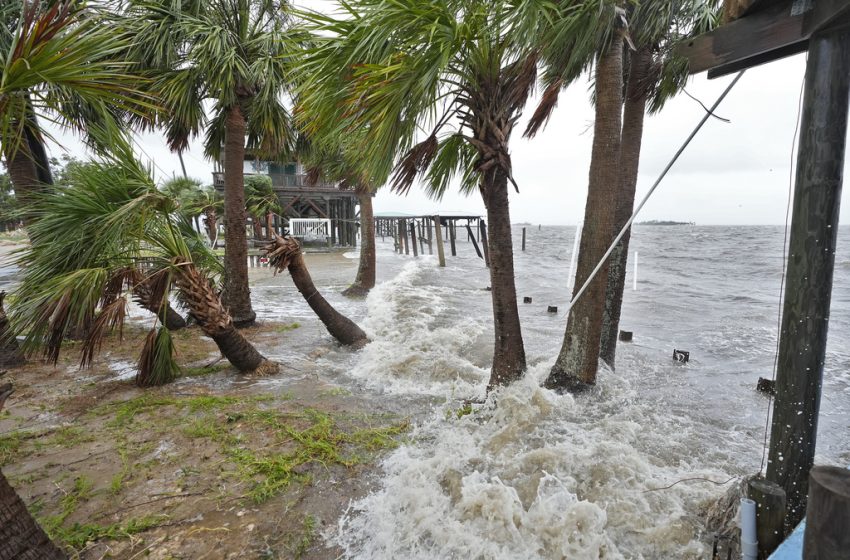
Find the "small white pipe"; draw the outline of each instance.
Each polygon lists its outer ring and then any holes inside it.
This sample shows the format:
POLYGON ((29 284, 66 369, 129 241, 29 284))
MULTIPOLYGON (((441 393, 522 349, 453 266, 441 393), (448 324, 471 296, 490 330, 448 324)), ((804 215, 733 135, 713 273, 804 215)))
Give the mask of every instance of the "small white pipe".
POLYGON ((633 290, 635 291, 637 290, 638 266, 638 253, 636 250, 634 253, 634 263, 633 286, 633 290))
POLYGON ((568 282, 571 282, 570 286, 574 288, 575 282, 575 277, 577 258, 581 237, 583 224, 579 223, 577 226, 575 235, 568 276, 568 282))
POLYGON ((754 501, 746 498, 742 498, 740 511, 741 513, 741 544, 742 558, 745 560, 757 560, 758 554, 758 546, 756 528, 756 505, 754 501))

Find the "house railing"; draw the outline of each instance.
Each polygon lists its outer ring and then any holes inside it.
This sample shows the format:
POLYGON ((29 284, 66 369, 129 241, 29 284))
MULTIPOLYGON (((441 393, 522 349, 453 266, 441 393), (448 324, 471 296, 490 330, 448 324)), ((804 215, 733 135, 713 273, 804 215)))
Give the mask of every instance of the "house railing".
MULTIPOLYGON (((335 184, 320 180, 314 185, 307 185, 307 174, 295 174, 273 173, 264 174, 271 178, 273 187, 284 188, 315 188, 320 189, 336 188, 335 184)), ((224 187, 224 172, 213 172, 213 182, 216 187, 224 187)), ((245 175, 252 175, 247 173, 245 175)))

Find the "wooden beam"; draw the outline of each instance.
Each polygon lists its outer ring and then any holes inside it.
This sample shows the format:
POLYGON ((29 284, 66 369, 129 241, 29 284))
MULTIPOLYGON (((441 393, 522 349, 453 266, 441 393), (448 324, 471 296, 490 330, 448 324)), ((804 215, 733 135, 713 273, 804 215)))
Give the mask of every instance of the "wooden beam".
POLYGON ((289 209, 293 207, 294 204, 301 198, 296 196, 284 207, 281 213, 281 215, 286 216, 287 213, 289 209))
POLYGON ((325 219, 329 219, 329 217, 327 213, 326 213, 317 205, 311 200, 308 198, 304 198, 304 202, 314 209, 321 217, 325 219))
POLYGON ((847 18, 850 6, 846 0, 817 0, 812 8, 804 9, 810 5, 801 0, 782 0, 756 11, 682 44, 677 48, 678 54, 688 59, 690 73, 697 73, 708 70, 710 79, 769 62, 807 50, 812 34, 827 27, 848 24, 847 18))

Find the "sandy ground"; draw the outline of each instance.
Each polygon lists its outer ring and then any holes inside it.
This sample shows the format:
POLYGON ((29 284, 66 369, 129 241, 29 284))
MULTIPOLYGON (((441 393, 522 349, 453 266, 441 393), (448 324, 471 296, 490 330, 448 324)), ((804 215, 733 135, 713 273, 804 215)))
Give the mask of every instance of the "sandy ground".
MULTIPOLYGON (((55 366, 34 361, 7 374, 17 389, 0 416, 0 466, 43 526, 73 557, 182 559, 259 558, 323 559, 336 557, 340 551, 328 548, 321 534, 334 524, 351 499, 363 495, 374 480, 377 459, 405 437, 409 419, 335 383, 311 362, 331 347, 319 325, 300 326, 286 321, 264 323, 245 332, 260 349, 281 346, 290 336, 299 348, 312 348, 294 368, 285 367, 274 378, 242 376, 220 358, 214 343, 192 327, 174 335, 184 376, 168 386, 150 389, 136 388, 131 377, 145 331, 144 320, 126 326, 122 341, 116 335, 106 342, 92 369, 79 370, 78 346, 72 342, 55 366)), ((334 254, 309 255, 308 264, 318 286, 341 283, 344 278, 353 278, 357 261, 334 254)), ((254 270, 255 283, 269 282, 268 270, 254 270)))

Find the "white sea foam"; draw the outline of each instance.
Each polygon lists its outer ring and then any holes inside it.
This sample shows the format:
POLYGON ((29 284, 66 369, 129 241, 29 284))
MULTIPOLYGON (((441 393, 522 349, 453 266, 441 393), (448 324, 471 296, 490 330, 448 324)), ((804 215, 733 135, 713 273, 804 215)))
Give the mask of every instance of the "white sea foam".
POLYGON ((463 353, 484 329, 480 323, 468 317, 455 317, 447 313, 445 297, 453 289, 438 286, 421 284, 421 275, 436 265, 434 259, 423 259, 407 263, 396 277, 377 286, 368 297, 369 314, 362 325, 372 342, 362 350, 351 374, 371 388, 393 393, 408 393, 470 398, 482 395, 482 383, 487 377, 487 372, 465 357, 463 353))
POLYGON ((391 559, 482 558, 701 558, 705 554, 691 513, 696 503, 718 493, 713 484, 682 484, 665 490, 651 491, 686 476, 702 476, 722 481, 730 475, 705 465, 683 444, 689 436, 686 423, 675 427, 648 412, 647 408, 621 399, 629 385, 611 376, 601 380, 612 388, 590 398, 557 395, 538 386, 550 364, 541 364, 530 371, 524 380, 492 394, 474 413, 461 417, 440 412, 415 429, 411 443, 396 450, 382 463, 385 473, 379 489, 351 506, 330 538, 344 549, 347 558, 391 559))

